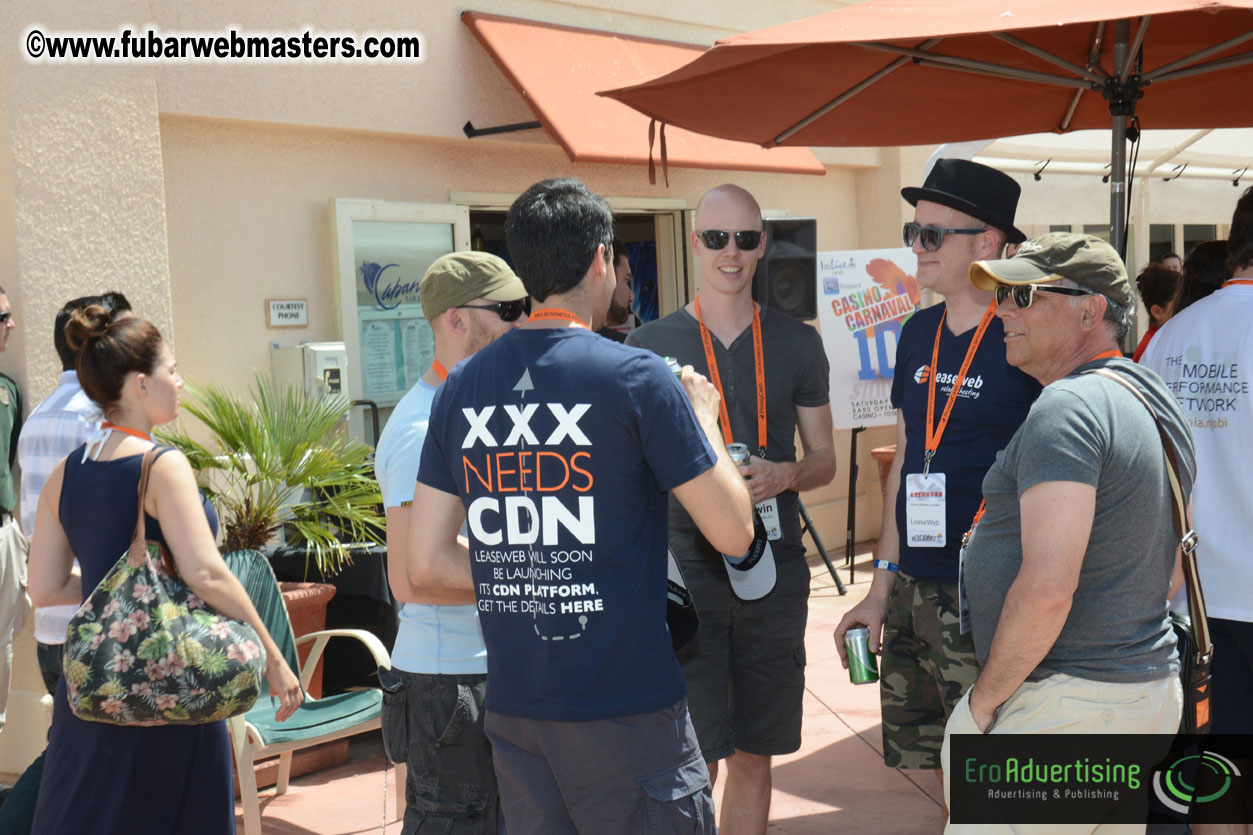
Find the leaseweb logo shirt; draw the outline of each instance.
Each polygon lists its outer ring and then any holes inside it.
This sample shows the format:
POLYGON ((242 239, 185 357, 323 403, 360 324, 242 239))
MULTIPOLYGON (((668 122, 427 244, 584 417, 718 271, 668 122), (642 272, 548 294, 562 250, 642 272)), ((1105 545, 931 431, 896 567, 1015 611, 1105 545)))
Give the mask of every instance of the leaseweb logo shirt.
MULTIPOLYGON (((968 374, 963 383, 959 397, 978 397, 978 391, 983 387, 983 379, 981 375, 975 374, 968 374)), ((937 393, 946 396, 951 390, 957 379, 957 373, 941 373, 936 376, 937 393)), ((930 380, 931 372, 929 365, 922 365, 914 372, 914 382, 920 384, 926 384, 930 380)))
POLYGON ((488 651, 488 708, 503 714, 553 720, 586 720, 644 713, 672 705, 685 691, 665 623, 666 491, 712 468, 715 459, 680 384, 658 356, 576 329, 514 330, 454 369, 436 396, 418 478, 422 483, 459 496, 465 505, 477 604, 488 651))

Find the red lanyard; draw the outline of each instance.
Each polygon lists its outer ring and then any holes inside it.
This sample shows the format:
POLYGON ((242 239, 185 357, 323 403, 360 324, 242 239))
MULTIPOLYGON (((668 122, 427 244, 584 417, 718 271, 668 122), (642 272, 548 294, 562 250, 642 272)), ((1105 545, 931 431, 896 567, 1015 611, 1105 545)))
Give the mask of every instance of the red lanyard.
POLYGON ((132 429, 114 424, 108 421, 102 421, 101 427, 105 429, 115 430, 134 437, 151 442, 151 435, 132 429))
POLYGON ((432 369, 442 381, 447 379, 448 371, 438 360, 434 360, 432 364, 432 369))
MULTIPOLYGON (((1097 354, 1089 359, 1084 364, 1100 359, 1111 358, 1115 358, 1123 356, 1121 352, 1115 349, 1111 349, 1097 354)), ((986 511, 986 500, 982 500, 980 505, 972 521, 970 531, 972 532, 979 523, 986 511)), ((1247 283, 1253 283, 1252 281, 1247 283)))
POLYGON ((923 475, 929 474, 929 465, 937 450, 948 423, 951 413, 978 347, 996 312, 996 304, 994 301, 985 312, 973 337, 957 376, 950 391, 938 427, 934 421, 936 379, 938 371, 939 347, 947 313, 947 309, 942 313, 934 343, 928 385, 926 434, 923 475))
POLYGON ((1222 284, 1223 288, 1234 285, 1253 285, 1253 279, 1230 279, 1222 284))
MULTIPOLYGON (((764 458, 767 446, 767 437, 766 395, 764 376, 764 356, 761 323, 758 309, 755 304, 753 310, 752 335, 754 347, 754 366, 756 386, 757 419, 758 437, 758 456, 764 458)), ((701 317, 699 296, 697 296, 694 306, 700 329, 701 338, 709 372, 710 381, 714 385, 720 396, 719 408, 720 412, 719 421, 725 441, 728 445, 734 441, 725 397, 710 333, 701 317)))
POLYGON ((534 311, 528 316, 528 321, 547 320, 558 320, 570 322, 585 329, 590 330, 590 328, 580 317, 569 311, 557 308, 552 308, 534 311))

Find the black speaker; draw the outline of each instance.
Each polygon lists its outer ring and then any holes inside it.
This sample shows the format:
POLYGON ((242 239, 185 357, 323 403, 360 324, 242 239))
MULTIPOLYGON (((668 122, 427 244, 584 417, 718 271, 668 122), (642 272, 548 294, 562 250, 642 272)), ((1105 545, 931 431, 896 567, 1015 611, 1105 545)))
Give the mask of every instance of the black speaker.
POLYGON ((765 255, 758 263, 753 281, 753 297, 762 305, 785 313, 801 320, 814 320, 817 316, 816 263, 816 219, 812 218, 765 219, 767 246, 765 255))

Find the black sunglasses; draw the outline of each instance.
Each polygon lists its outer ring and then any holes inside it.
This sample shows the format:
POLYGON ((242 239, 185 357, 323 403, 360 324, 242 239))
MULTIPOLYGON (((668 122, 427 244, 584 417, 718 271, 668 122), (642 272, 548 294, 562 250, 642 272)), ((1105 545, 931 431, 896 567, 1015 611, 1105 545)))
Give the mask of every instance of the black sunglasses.
POLYGON ((763 232, 759 230, 744 230, 732 232, 724 230, 706 230, 696 233, 703 244, 709 250, 721 250, 726 247, 732 235, 734 235, 737 247, 742 251, 749 251, 756 250, 760 245, 763 232))
POLYGON ((920 225, 914 222, 904 224, 903 231, 903 239, 906 246, 912 247, 916 240, 920 240, 924 251, 934 252, 941 248, 946 234, 977 235, 991 230, 984 228, 943 228, 932 225, 920 225))
POLYGON ((1003 303, 1007 298, 1012 298, 1016 308, 1023 309, 1030 307, 1035 292, 1072 296, 1094 295, 1094 291, 1083 288, 1075 288, 1036 284, 1022 284, 1012 285, 998 284, 995 289, 995 296, 998 305, 1003 303))
POLYGON ((4 312, 0 312, 0 326, 8 323, 12 317, 12 311, 6 311, 4 312))
POLYGON ((456 306, 460 309, 494 310, 503 322, 513 322, 519 319, 524 313, 529 316, 531 308, 531 300, 529 296, 516 300, 504 301, 481 305, 462 305, 456 306))

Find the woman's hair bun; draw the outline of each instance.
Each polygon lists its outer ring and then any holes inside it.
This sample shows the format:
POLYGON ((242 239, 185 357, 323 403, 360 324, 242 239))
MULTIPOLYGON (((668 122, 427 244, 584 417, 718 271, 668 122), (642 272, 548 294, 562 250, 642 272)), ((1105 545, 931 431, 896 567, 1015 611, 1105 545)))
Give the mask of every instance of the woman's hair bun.
POLYGON ((71 349, 77 352, 82 350, 90 342, 103 338, 108 334, 111 324, 111 313, 105 308, 99 305, 92 305, 73 312, 65 327, 65 334, 67 343, 71 349))

